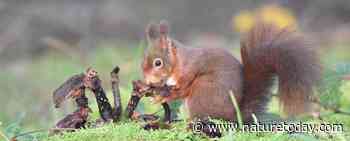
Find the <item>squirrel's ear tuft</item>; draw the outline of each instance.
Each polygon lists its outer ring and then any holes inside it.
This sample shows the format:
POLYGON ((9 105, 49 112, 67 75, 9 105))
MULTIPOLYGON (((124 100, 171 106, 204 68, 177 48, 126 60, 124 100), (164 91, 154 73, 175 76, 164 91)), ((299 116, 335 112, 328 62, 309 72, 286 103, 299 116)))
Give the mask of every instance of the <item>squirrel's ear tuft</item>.
POLYGON ((161 20, 159 26, 159 31, 161 35, 168 35, 169 33, 169 23, 165 20, 161 20))
POLYGON ((146 29, 146 35, 148 40, 153 40, 159 37, 159 32, 157 28, 157 25, 153 23, 152 23, 148 24, 148 25, 146 29))

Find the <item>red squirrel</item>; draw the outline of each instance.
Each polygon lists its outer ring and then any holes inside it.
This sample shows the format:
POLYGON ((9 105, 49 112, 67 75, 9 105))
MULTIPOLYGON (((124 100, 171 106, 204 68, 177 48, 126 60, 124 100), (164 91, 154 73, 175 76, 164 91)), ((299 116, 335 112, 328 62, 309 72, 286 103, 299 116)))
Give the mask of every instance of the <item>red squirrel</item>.
POLYGON ((144 79, 147 84, 172 86, 169 96, 161 96, 160 101, 167 102, 178 99, 183 99, 186 109, 188 110, 190 119, 213 117, 233 121, 237 120, 236 112, 230 96, 231 90, 238 104, 244 121, 248 121, 252 120, 252 114, 259 115, 265 112, 267 103, 271 94, 271 87, 273 86, 274 78, 278 77, 278 96, 284 111, 289 115, 295 116, 308 111, 309 103, 308 99, 312 96, 314 88, 320 78, 321 68, 319 58, 314 48, 307 42, 305 38, 289 28, 280 28, 276 27, 271 24, 261 23, 255 25, 241 40, 241 62, 233 56, 230 52, 223 48, 194 48, 186 46, 169 36, 170 29, 167 21, 161 21, 159 24, 150 23, 146 29, 147 40, 149 47, 146 49, 142 65, 144 79))

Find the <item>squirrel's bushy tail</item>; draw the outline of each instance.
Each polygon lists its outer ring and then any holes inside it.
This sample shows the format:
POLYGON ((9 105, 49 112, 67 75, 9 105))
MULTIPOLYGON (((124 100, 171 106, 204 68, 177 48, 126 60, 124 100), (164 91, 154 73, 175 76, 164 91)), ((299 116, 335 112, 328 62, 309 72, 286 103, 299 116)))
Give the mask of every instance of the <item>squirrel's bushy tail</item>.
POLYGON ((241 43, 241 52, 243 65, 244 81, 243 97, 240 106, 244 119, 249 120, 251 117, 252 113, 257 114, 264 112, 271 93, 271 87, 274 81, 274 78, 278 78, 278 90, 280 102, 283 109, 289 115, 296 115, 305 112, 309 102, 307 102, 308 98, 312 95, 313 89, 320 77, 320 65, 316 50, 306 41, 304 37, 300 36, 289 28, 279 28, 272 25, 264 24, 257 24, 246 36, 241 43))

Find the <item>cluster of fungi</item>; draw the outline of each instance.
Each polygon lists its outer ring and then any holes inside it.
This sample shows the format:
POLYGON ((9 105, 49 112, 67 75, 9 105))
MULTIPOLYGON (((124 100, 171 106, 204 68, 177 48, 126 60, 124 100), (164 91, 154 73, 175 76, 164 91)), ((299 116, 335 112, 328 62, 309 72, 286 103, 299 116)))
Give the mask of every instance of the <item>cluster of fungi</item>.
MULTIPOLYGON (((158 120, 161 118, 154 114, 142 114, 135 111, 136 108, 140 100, 144 97, 152 97, 157 100, 157 98, 169 96, 171 88, 170 86, 160 86, 148 85, 140 80, 136 80, 132 81, 132 92, 124 113, 123 115, 119 87, 119 67, 117 66, 110 72, 111 80, 111 84, 114 101, 114 108, 110 103, 102 86, 101 85, 101 81, 96 70, 88 68, 84 73, 73 75, 56 89, 53 93, 53 100, 56 108, 61 108, 62 103, 70 99, 74 99, 77 106, 75 111, 67 115, 56 123, 55 127, 49 129, 49 135, 59 134, 63 132, 70 132, 89 127, 98 127, 106 123, 116 122, 120 121, 121 116, 124 115, 129 119, 133 120, 146 122, 146 124, 142 127, 147 130, 152 129, 168 129, 172 121, 171 116, 171 110, 169 104, 165 102, 161 103, 164 113, 163 120, 158 120), (92 111, 92 110, 89 106, 88 98, 85 93, 86 89, 90 90, 95 96, 99 112, 100 118, 95 121, 88 121, 89 115, 92 111)), ((210 137, 220 137, 221 133, 218 130, 214 132, 204 127, 201 131, 210 137)), ((19 134, 11 138, 11 141, 16 141, 18 137, 37 132, 46 131, 44 130, 36 130, 30 132, 19 134)), ((206 124, 215 124, 209 121, 196 121, 207 127, 206 124)), ((192 129, 193 124, 189 123, 189 128, 192 129)))
MULTIPOLYGON (((59 133, 63 129, 67 129, 63 131, 74 131, 78 129, 87 127, 89 125, 87 121, 88 121, 89 114, 92 110, 88 105, 88 99, 85 94, 86 89, 90 90, 95 96, 101 118, 97 120, 95 125, 99 125, 99 123, 104 123, 115 122, 119 121, 122 114, 122 108, 119 87, 119 78, 118 74, 119 70, 118 66, 112 70, 111 74, 111 79, 112 91, 114 99, 114 109, 110 104, 105 92, 101 85, 101 81, 98 76, 96 71, 92 68, 88 68, 85 73, 78 74, 71 77, 67 80, 58 88, 54 91, 53 96, 54 103, 56 108, 59 108, 62 104, 62 103, 68 99, 74 99, 78 108, 77 110, 72 113, 67 115, 56 124, 54 133, 59 133)), ((134 120, 143 120, 149 123, 144 126, 145 129, 159 129, 159 117, 155 115, 151 114, 142 114, 135 112, 137 106, 142 97, 152 97, 156 95, 166 95, 169 93, 168 88, 164 87, 156 87, 148 85, 139 80, 132 81, 133 88, 131 96, 127 106, 125 110, 125 114, 127 118, 134 120)), ((164 110, 164 118, 162 123, 169 124, 171 120, 171 113, 169 105, 166 103, 161 103, 164 110)))

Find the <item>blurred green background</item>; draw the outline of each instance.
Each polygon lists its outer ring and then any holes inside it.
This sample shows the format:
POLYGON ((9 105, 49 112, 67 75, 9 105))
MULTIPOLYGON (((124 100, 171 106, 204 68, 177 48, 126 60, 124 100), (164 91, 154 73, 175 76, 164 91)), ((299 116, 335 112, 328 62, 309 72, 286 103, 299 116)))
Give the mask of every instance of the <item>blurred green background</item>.
MULTIPOLYGON (((277 18, 282 19, 275 22, 279 24, 291 23, 297 25, 298 29, 306 34, 319 49, 321 56, 326 68, 335 68, 338 63, 350 63, 350 0, 320 0, 316 1, 308 0, 265 0, 261 1, 253 0, 242 1, 234 0, 193 0, 189 1, 183 0, 152 0, 146 1, 128 0, 0 0, 0 9, 0 121, 3 127, 20 120, 21 126, 27 130, 52 127, 62 117, 75 109, 73 103, 68 101, 62 109, 54 109, 52 98, 52 92, 68 78, 74 74, 80 73, 90 66, 97 70, 103 82, 103 87, 111 97, 109 73, 114 66, 118 65, 121 69, 121 87, 123 104, 129 99, 132 80, 141 79, 140 63, 143 55, 143 50, 147 46, 144 40, 144 28, 151 20, 156 22, 162 19, 166 19, 171 23, 172 36, 188 45, 199 46, 220 46, 230 49, 235 56, 239 58, 239 35, 249 23, 249 12, 254 11, 265 5, 279 6, 282 11, 277 9, 270 11, 274 17, 277 11, 277 18)), ((350 111, 350 93, 350 86, 346 83, 342 88, 343 93, 342 103, 343 109, 350 111)), ((94 105, 96 100, 89 92, 90 103, 94 105)), ((158 108, 146 108, 146 112, 156 112, 158 108)))

